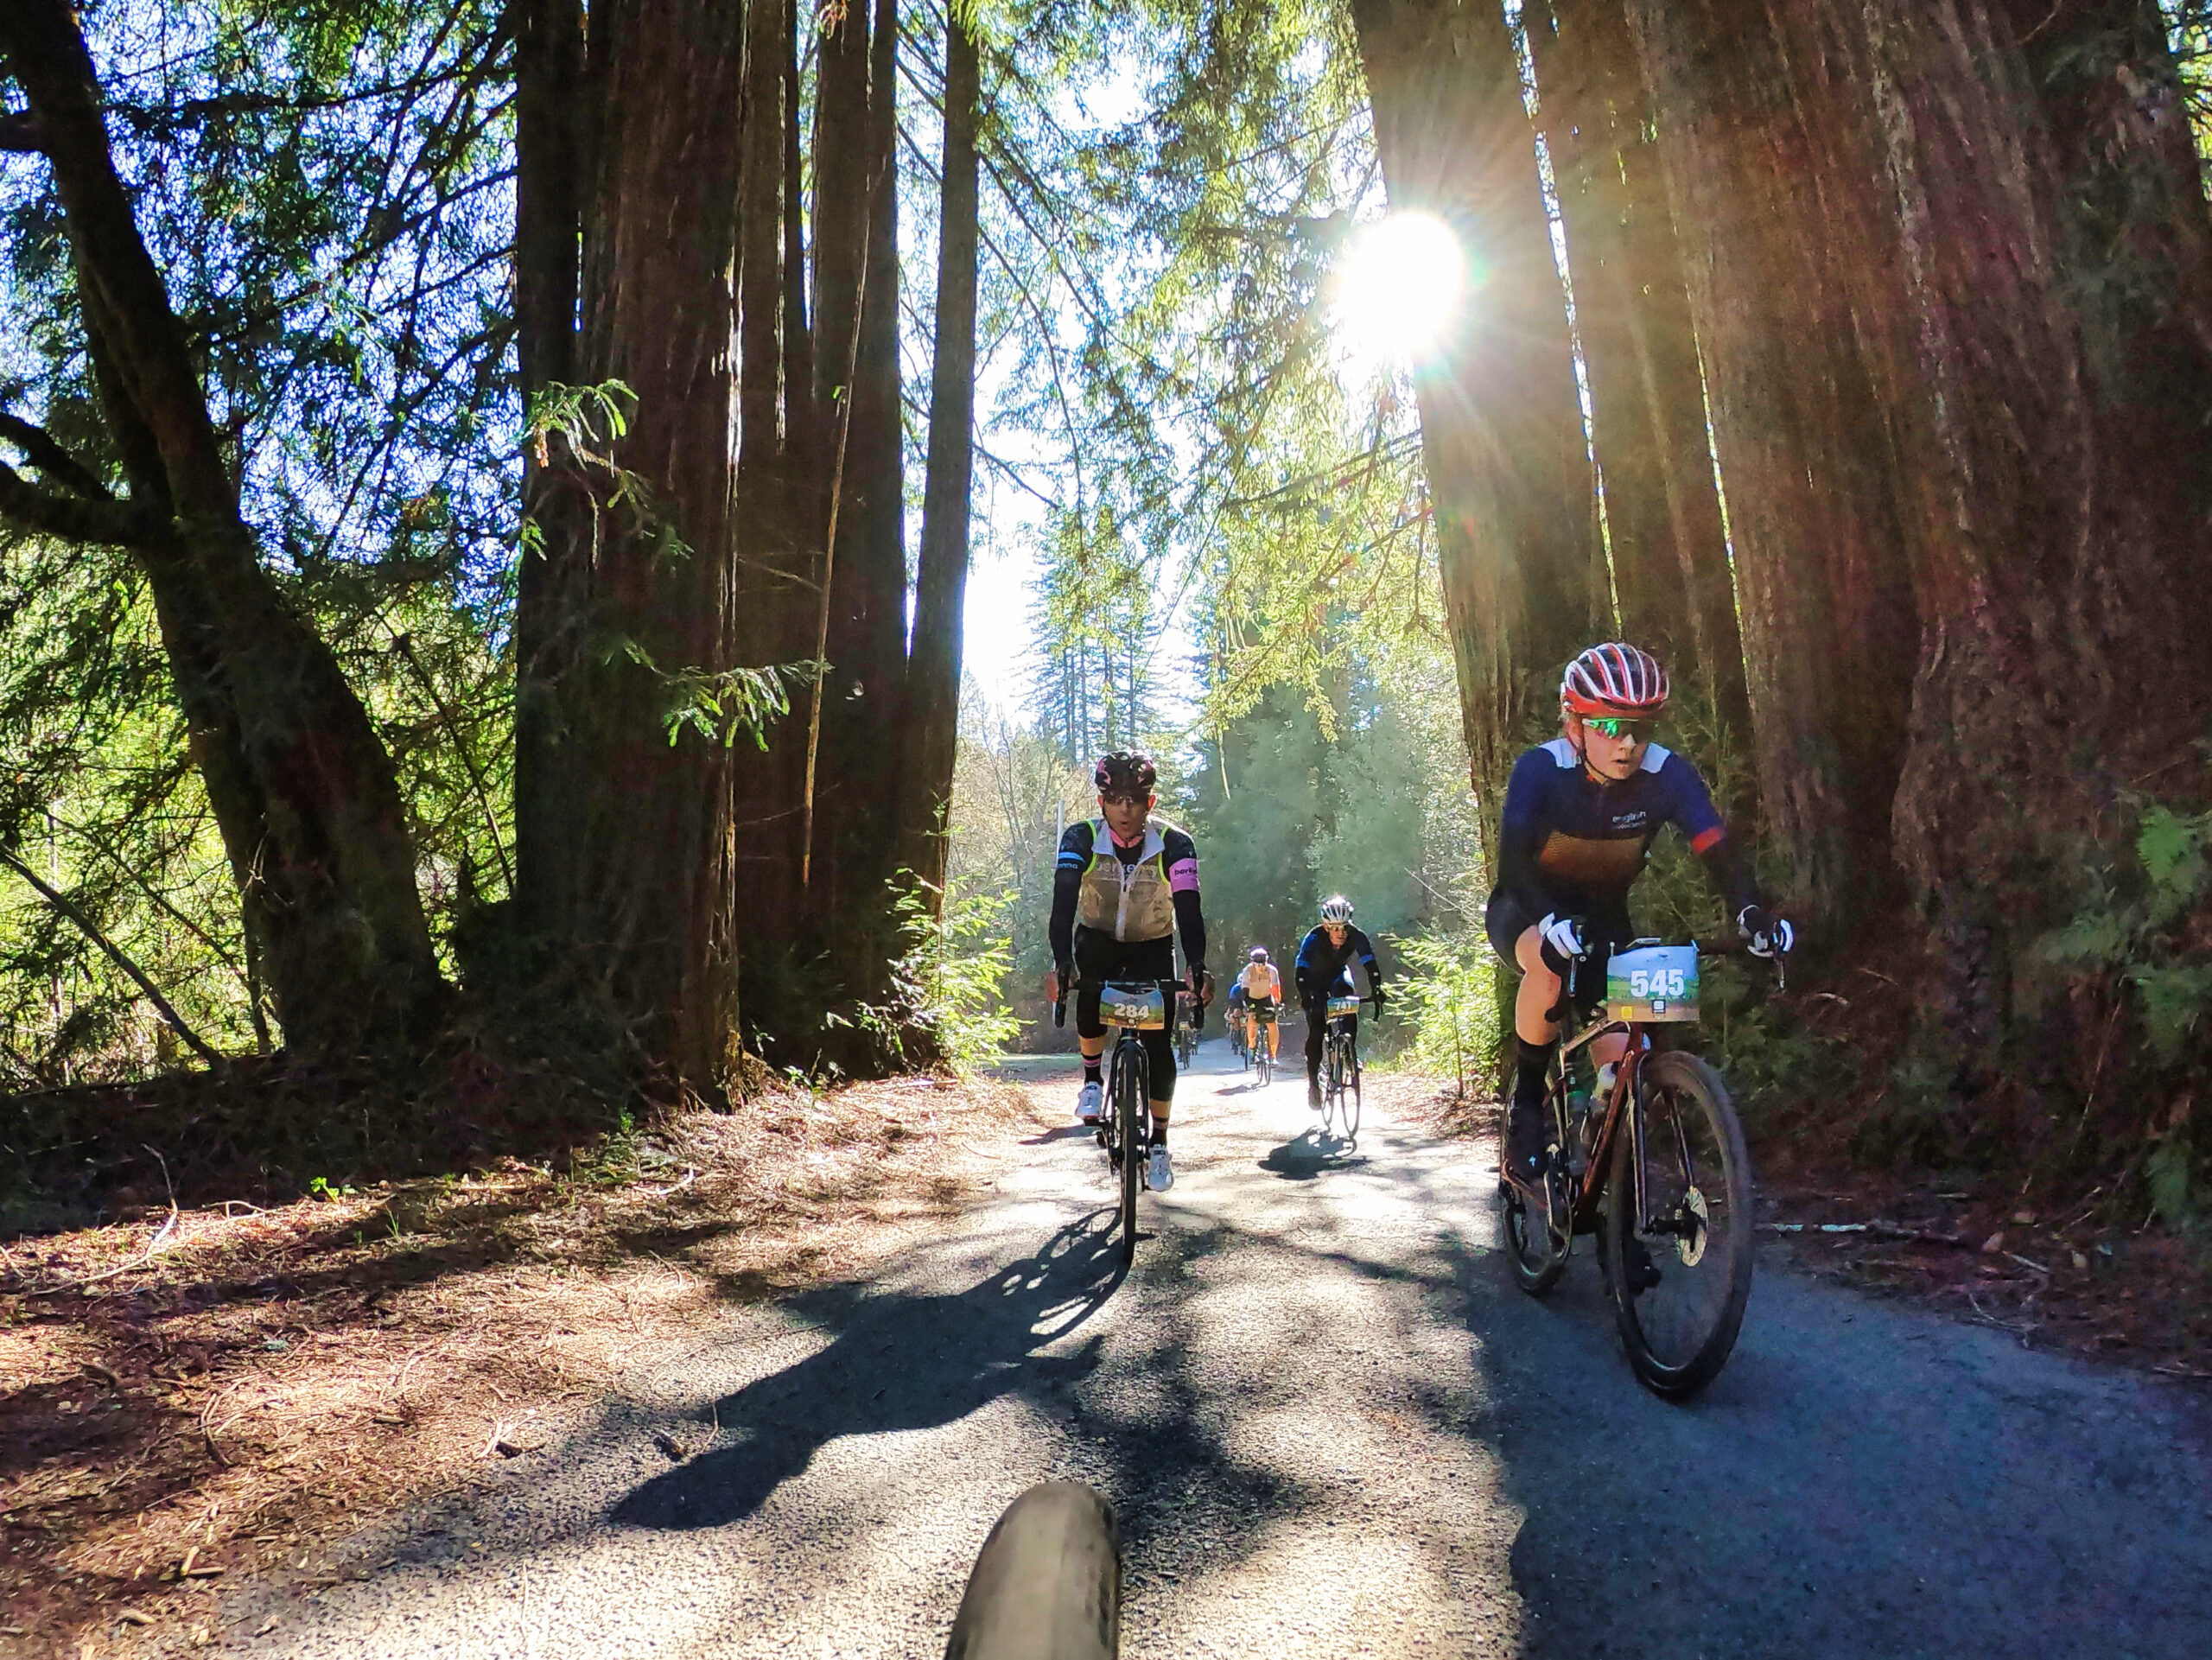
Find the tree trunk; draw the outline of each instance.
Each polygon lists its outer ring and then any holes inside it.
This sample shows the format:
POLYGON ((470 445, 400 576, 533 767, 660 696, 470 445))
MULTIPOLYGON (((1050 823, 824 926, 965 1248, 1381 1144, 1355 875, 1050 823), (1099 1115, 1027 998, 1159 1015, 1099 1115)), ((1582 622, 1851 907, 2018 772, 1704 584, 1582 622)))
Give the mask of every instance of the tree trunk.
POLYGON ((785 134, 782 105, 787 52, 783 40, 787 0, 745 0, 745 60, 739 217, 739 389, 741 493, 750 497, 756 480, 764 493, 773 488, 768 480, 779 468, 785 433, 781 396, 784 366, 780 313, 784 297, 782 195, 785 134))
MULTIPOLYGON (((794 251, 786 200, 801 188, 790 151, 796 117, 784 101, 797 93, 788 0, 747 0, 745 108, 740 211, 741 411, 734 634, 739 660, 755 665, 798 663, 814 655, 817 608, 810 459, 810 365, 792 347, 804 338, 803 245, 794 251)), ((732 756, 734 906, 744 916, 756 966, 789 951, 805 926, 801 880, 806 728, 794 720, 779 726, 765 747, 741 740, 732 756)))
POLYGON ((1474 785, 1486 802, 1494 802, 1516 751, 1549 713, 1560 667, 1591 634, 1600 614, 1601 568, 1592 530, 1592 486, 1575 392, 1565 313, 1515 52, 1500 9, 1487 0, 1353 0, 1351 14, 1373 108, 1378 151, 1392 208, 1429 211, 1454 230, 1478 281, 1432 359, 1415 371, 1426 467, 1438 534, 1474 785))
POLYGON ((976 41, 956 14, 948 20, 939 251, 929 436, 913 639, 909 664, 904 762, 907 779, 899 817, 907 844, 905 864, 925 882, 933 914, 941 906, 948 846, 946 828, 956 756, 962 676, 963 603, 969 552, 978 247, 978 169, 976 147, 980 72, 976 41))
POLYGON ((1842 928, 1881 912, 1896 869, 1888 855, 1888 817, 1903 742, 1915 620, 1902 527, 1895 438, 1861 347, 1870 286, 1856 272, 1882 261, 1891 241, 1864 216, 1872 176, 1850 197, 1810 188, 1821 112, 1801 102, 1792 59, 1768 27, 1762 0, 1629 0, 1627 12, 1657 116, 1659 143, 1705 367, 1732 538, 1762 805, 1789 864, 1788 894, 1842 928))
MULTIPOLYGON (((2159 9, 2149 0, 2021 0, 1987 7, 1944 0, 1793 0, 1777 17, 1823 95, 1876 164, 1899 258, 1885 266, 1885 396, 1899 410, 1921 625, 1907 758, 1895 805, 1896 846, 1936 932, 1952 1034, 1975 1063, 2044 1004, 2030 944, 2079 898, 2082 836, 2100 832, 2114 797, 2185 755, 2205 728, 2212 653, 2189 597, 2212 582, 2212 261, 2200 168, 2159 9)), ((1828 169, 1854 164, 1840 146, 1828 169)))
MULTIPOLYGON (((554 433, 525 453, 523 493, 526 534, 518 554, 516 617, 515 805, 517 906, 525 933, 542 938, 568 925, 575 904, 576 792, 563 761, 559 686, 574 664, 579 624, 575 589, 588 493, 566 437, 554 433)), ((581 0, 514 0, 508 15, 516 41, 516 137, 515 315, 521 391, 527 410, 556 386, 577 380, 575 317, 581 265, 581 202, 586 176, 582 124, 584 15, 581 0)))
MULTIPOLYGON (((0 12, 0 49, 30 102, 60 195, 76 270, 93 377, 132 490, 130 503, 114 503, 82 469, 74 518, 105 518, 92 537, 131 547, 149 573, 175 685, 248 918, 265 944, 271 986, 289 1047, 302 1053, 350 1053, 363 1046, 418 1043, 439 1014, 443 991, 416 886, 413 851, 395 771, 328 646, 293 612, 260 564, 187 340, 112 163, 93 65, 66 0, 16 0, 0 12)), ((38 529, 56 530, 45 493, 9 487, 0 509, 38 529)))
POLYGON ((692 690, 734 665, 733 419, 743 12, 719 0, 606 0, 594 9, 589 94, 599 132, 585 219, 581 364, 586 381, 623 380, 637 395, 637 409, 612 461, 650 486, 652 499, 601 506, 589 544, 574 554, 588 577, 591 650, 581 652, 564 695, 579 805, 577 949, 602 970, 613 1003, 636 1037, 639 1061, 664 1090, 718 1090, 737 1055, 731 916, 732 799, 727 743, 671 721, 699 705, 692 690))
POLYGON ((1680 254, 1649 132, 1650 112, 1620 0, 1554 0, 1523 10, 1539 84, 1539 108, 1564 221, 1578 327, 1591 391, 1592 437, 1605 503, 1614 586, 1624 636, 1650 646, 1704 687, 1724 725, 1747 741, 1751 728, 1735 601, 1707 433, 1704 393, 1680 254))
POLYGON ((890 760, 899 753, 905 696, 906 571, 904 537, 903 424, 899 356, 896 74, 897 0, 876 0, 868 53, 864 277, 832 582, 829 676, 817 787, 815 871, 818 906, 846 995, 873 1004, 887 998, 898 940, 889 896, 901 843, 897 819, 899 768, 890 760))

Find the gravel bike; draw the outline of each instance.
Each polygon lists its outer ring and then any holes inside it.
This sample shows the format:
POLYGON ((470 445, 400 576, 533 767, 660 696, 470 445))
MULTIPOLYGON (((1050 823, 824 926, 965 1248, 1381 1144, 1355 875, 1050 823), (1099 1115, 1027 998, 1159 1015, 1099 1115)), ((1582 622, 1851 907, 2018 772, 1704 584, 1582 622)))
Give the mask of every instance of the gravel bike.
MULTIPOLYGON (((1740 1123, 1719 1072, 1694 1053, 1654 1048, 1654 1027, 1697 1021, 1700 947, 1638 939, 1610 957, 1603 1004, 1586 1017, 1576 993, 1585 962, 1573 964, 1554 1018, 1560 1034, 1547 1088, 1548 1168, 1538 1186, 1526 1187, 1505 1175, 1501 1134, 1500 1193, 1503 1241, 1518 1286, 1532 1296, 1548 1294, 1564 1273, 1575 1237, 1593 1234, 1627 1358, 1639 1380, 1662 1397, 1686 1399, 1713 1380, 1732 1353, 1750 1291, 1752 1270, 1751 1173, 1740 1123), (1625 1034, 1629 1047, 1618 1065, 1598 1070, 1594 1094, 1581 1084, 1589 1045, 1608 1034, 1625 1034)), ((1707 948, 1707 951, 1742 950, 1739 941, 1707 948)))
POLYGON ((1197 1041, 1196 1021, 1196 1000, 1193 994, 1183 990, 1178 996, 1178 1012, 1174 1034, 1174 1046, 1179 1065, 1185 1069, 1190 1065, 1197 1041))
POLYGON ((1248 1002, 1246 1017, 1249 1024, 1247 1034, 1247 1044, 1252 1053, 1260 1085, 1263 1089, 1271 1084, 1274 1065, 1273 1046, 1269 1041, 1277 1015, 1276 1004, 1269 1000, 1263 1002, 1248 1002))
MULTIPOLYGON (((1108 1064, 1105 1110, 1096 1131, 1096 1142, 1106 1152, 1110 1172, 1118 1182, 1122 1261, 1125 1266, 1133 1262, 1137 1237, 1137 1202, 1151 1148, 1149 1059, 1139 1034, 1167 1029, 1170 1011, 1183 987, 1179 981, 1107 982, 1101 987, 1100 1017, 1114 1035, 1108 1064)), ((1055 1027, 1065 1024, 1065 991, 1053 1010, 1055 1027)), ((1194 1007, 1194 1024, 1204 1018, 1202 1002, 1194 1007)))
POLYGON ((1333 1121, 1335 1135, 1347 1142, 1356 1140, 1361 1118, 1362 1075, 1354 1023, 1364 999, 1357 995, 1332 995, 1326 1001, 1322 1065, 1324 1133, 1329 1133, 1333 1121))

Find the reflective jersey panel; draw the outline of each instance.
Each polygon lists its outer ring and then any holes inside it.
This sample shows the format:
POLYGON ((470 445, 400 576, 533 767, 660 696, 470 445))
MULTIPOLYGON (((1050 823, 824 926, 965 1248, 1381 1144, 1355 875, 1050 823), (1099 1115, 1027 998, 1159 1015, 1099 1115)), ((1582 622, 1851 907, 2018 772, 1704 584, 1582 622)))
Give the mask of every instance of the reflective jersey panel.
POLYGON ((1619 905, 1643 869, 1653 839, 1669 824, 1680 830, 1697 852, 1705 853, 1723 837, 1725 827, 1701 777, 1689 762, 1657 744, 1649 745, 1639 771, 1624 781, 1600 780, 1591 774, 1569 741, 1561 737, 1524 754, 1516 763, 1508 785, 1501 832, 1510 863, 1518 855, 1533 859, 1534 875, 1553 909, 1619 905))
POLYGON ((1169 824, 1149 823, 1141 842, 1127 848, 1116 843, 1102 820, 1071 825, 1063 840, 1059 862, 1081 870, 1076 921, 1082 929, 1128 943, 1168 938, 1176 925, 1173 896, 1179 892, 1195 892, 1198 884, 1195 853, 1188 836, 1169 824))

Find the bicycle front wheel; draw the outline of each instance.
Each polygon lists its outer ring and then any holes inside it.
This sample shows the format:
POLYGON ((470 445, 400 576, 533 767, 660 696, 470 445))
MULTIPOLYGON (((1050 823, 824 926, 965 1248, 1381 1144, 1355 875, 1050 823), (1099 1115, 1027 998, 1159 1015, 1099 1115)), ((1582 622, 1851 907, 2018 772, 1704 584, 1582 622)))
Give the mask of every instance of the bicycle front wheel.
POLYGON ((1338 1105, 1339 1134, 1347 1141, 1356 1140, 1362 1118, 1362 1068, 1356 1049, 1348 1037, 1344 1043, 1344 1086, 1338 1105))
POLYGON ((1655 1056, 1643 1066, 1641 1137, 1629 1123, 1615 1138, 1600 1244, 1624 1348, 1639 1381, 1664 1398, 1686 1399, 1720 1372, 1736 1341, 1751 1284, 1753 1221, 1749 1160, 1738 1116, 1717 1072, 1693 1054, 1675 1053, 1655 1056))
MULTIPOLYGON (((1533 1197, 1500 1173, 1498 1186, 1502 1241, 1517 1286, 1527 1294, 1541 1297, 1550 1293, 1565 1273, 1571 1243, 1567 1219, 1571 1212, 1573 1194, 1556 1159, 1543 1182, 1543 1197, 1533 1197), (1562 1219, 1555 1230, 1550 1220, 1554 1214, 1562 1219)), ((1556 1115, 1559 1084, 1555 1074, 1551 1095, 1547 1097, 1546 1110, 1556 1115)), ((1499 1132, 1501 1149, 1505 1143, 1507 1109, 1501 1103, 1499 1132)))
POLYGON ((1140 1128, 1147 1108, 1148 1071, 1140 1049, 1116 1067, 1115 1110, 1122 1153, 1120 1166, 1122 1259, 1125 1267, 1133 1262, 1137 1236, 1137 1203, 1146 1155, 1140 1128))

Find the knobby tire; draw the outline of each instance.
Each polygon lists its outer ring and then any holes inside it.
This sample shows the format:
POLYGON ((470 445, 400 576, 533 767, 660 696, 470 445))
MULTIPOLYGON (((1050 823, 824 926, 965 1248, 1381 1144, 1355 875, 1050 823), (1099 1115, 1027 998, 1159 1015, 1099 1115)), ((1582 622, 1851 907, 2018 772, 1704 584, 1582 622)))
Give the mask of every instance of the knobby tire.
POLYGON ((1118 1652, 1122 1579, 1116 1517, 1109 1503, 1087 1485, 1061 1482, 1034 1485, 1017 1498, 995 1524, 972 1569, 945 1651, 946 1660, 1030 1660, 1046 1654, 1058 1660, 1111 1660, 1118 1652))
POLYGON ((1340 1040, 1343 1053, 1340 1072, 1344 1084, 1339 1094, 1338 1114, 1340 1136, 1346 1142, 1356 1141, 1362 1117, 1362 1069, 1351 1038, 1348 1034, 1340 1040))
MULTIPOLYGON (((1502 1173, 1509 1103, 1502 1103, 1499 1116, 1500 1170, 1500 1214, 1502 1241, 1518 1288, 1533 1297, 1545 1296, 1557 1285, 1567 1265, 1569 1245, 1566 1225, 1554 1232, 1549 1224, 1549 1212, 1556 1209, 1564 1214, 1572 1203, 1569 1187, 1557 1169, 1564 1152, 1553 1159, 1554 1167, 1545 1180, 1549 1205, 1539 1206, 1502 1173)), ((1563 1088, 1554 1059, 1552 1087, 1547 1093, 1546 1106, 1557 1118, 1563 1088)), ((1557 1135, 1562 1149, 1567 1143, 1563 1129, 1557 1135)))
POLYGON ((1148 1091, 1147 1068, 1141 1048, 1126 1057, 1117 1068, 1115 1110, 1122 1153, 1119 1173, 1121 1182, 1121 1257, 1125 1267, 1133 1262, 1136 1245, 1138 1194, 1143 1174, 1140 1168, 1142 1160, 1138 1138, 1139 1115, 1145 1110, 1148 1091))
POLYGON ((1652 1057, 1642 1069, 1645 1130, 1643 1152, 1648 1204, 1655 1222, 1688 1227, 1688 1237, 1663 1232, 1645 1236, 1644 1245, 1661 1277, 1657 1287, 1632 1292, 1627 1276, 1629 1241, 1636 1210, 1636 1140, 1624 1123, 1613 1144, 1600 1246, 1624 1350, 1637 1378, 1662 1398, 1686 1399, 1710 1383, 1726 1365, 1738 1333, 1752 1281, 1752 1220, 1750 1163, 1739 1121, 1718 1072, 1694 1054, 1670 1053, 1652 1057))

